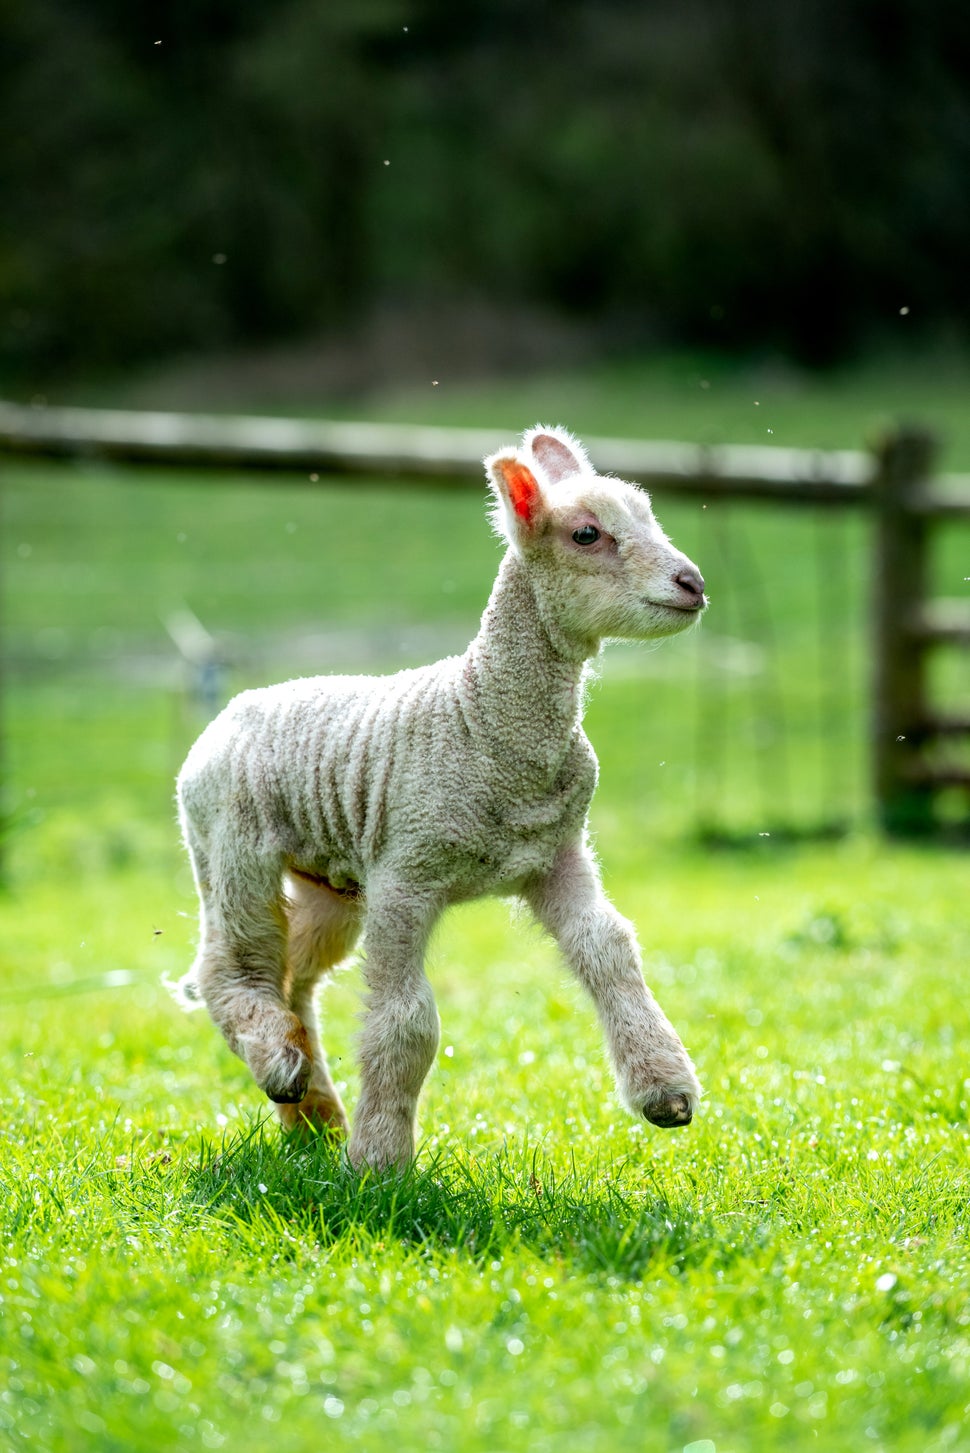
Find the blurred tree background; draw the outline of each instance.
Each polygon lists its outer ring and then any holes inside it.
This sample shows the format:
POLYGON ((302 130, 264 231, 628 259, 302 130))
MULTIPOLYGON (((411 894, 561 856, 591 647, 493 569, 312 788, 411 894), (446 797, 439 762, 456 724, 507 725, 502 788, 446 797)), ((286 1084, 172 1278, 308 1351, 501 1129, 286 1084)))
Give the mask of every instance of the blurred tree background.
POLYGON ((683 0, 675 6, 652 0, 466 0, 460 7, 431 0, 188 0, 134 7, 119 0, 5 0, 0 7, 0 381, 8 391, 157 358, 337 335, 390 308, 537 307, 600 346, 657 342, 772 349, 808 363, 829 363, 875 341, 904 307, 926 332, 964 340, 970 327, 970 85, 970 11, 946 0, 683 0))

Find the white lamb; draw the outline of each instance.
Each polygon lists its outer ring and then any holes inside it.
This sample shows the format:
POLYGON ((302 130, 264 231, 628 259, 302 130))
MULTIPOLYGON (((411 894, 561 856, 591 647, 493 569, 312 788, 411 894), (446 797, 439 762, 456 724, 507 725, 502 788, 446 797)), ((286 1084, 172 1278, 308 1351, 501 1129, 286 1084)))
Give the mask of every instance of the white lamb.
POLYGON ((307 1124, 347 1132, 349 1126, 320 1042, 313 1001, 315 981, 347 956, 364 929, 368 1004, 360 1045, 361 1091, 347 1153, 354 1166, 405 1166, 414 1155, 416 1105, 439 1041, 439 1019, 423 962, 430 933, 446 906, 483 895, 516 895, 527 903, 594 1000, 604 1028, 621 1097, 631 1111, 662 1127, 689 1124, 701 1090, 684 1046, 644 983, 634 931, 606 899, 586 836, 586 816, 598 776, 596 758, 581 726, 585 672, 606 637, 645 639, 677 633, 697 620, 706 604, 703 578, 661 531, 644 490, 595 473, 579 443, 564 430, 539 427, 486 461, 498 525, 510 542, 477 635, 463 655, 386 677, 318 677, 245 692, 235 698, 195 742, 178 780, 179 811, 201 901, 201 942, 195 965, 179 986, 183 1002, 204 1002, 232 1050, 243 1059, 289 1129, 307 1124))

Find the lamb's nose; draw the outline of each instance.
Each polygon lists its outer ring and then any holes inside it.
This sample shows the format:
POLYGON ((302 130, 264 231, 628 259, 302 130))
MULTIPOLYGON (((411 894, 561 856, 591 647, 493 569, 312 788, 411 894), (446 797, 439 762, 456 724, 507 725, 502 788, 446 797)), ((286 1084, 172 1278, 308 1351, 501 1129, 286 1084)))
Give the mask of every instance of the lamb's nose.
POLYGON ((674 580, 691 599, 692 603, 696 608, 700 608, 704 603, 704 590, 705 582, 699 571, 693 565, 683 567, 675 576, 674 580))

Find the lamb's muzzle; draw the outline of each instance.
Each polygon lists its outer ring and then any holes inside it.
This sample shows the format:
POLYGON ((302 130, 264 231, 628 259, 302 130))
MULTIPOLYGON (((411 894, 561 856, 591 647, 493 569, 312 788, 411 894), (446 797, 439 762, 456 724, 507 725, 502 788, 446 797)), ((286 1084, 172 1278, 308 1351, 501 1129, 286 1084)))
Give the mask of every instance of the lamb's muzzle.
POLYGON ((688 565, 679 571, 674 578, 675 582, 685 592, 687 599, 682 608, 694 611, 704 608, 707 603, 705 595, 705 582, 699 571, 692 565, 688 565))
POLYGON ((518 896, 556 939, 569 966, 588 990, 602 1021, 621 1097, 632 1112, 664 1127, 689 1124, 701 1090, 685 1048, 644 983, 635 933, 605 896, 585 828, 598 768, 581 722, 587 664, 609 636, 649 640, 692 626, 707 605, 701 573, 663 534, 642 489, 595 473, 582 448, 565 430, 538 427, 485 462, 499 527, 508 547, 478 633, 463 656, 387 677, 319 677, 241 694, 212 722, 191 751, 178 780, 179 812, 202 906, 199 955, 181 987, 182 1002, 203 1001, 232 1049, 244 1059, 288 1128, 345 1134, 348 1123, 320 1041, 313 993, 319 978, 346 958, 364 932, 368 1008, 360 1045, 361 1090, 348 1155, 355 1166, 403 1165, 413 1156, 417 1099, 439 1043, 438 1016, 424 968, 425 947, 439 915, 451 904, 488 894, 518 896))

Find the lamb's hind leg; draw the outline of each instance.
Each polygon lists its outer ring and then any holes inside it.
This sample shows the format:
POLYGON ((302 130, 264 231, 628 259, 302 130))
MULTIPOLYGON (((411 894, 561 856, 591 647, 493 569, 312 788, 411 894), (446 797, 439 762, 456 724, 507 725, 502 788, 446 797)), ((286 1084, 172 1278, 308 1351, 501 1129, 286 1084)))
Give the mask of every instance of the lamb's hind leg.
POLYGON ((328 885, 294 872, 287 884, 288 950, 288 1005, 306 1028, 312 1051, 312 1073, 306 1093, 298 1103, 277 1105, 277 1113, 285 1130, 310 1126, 346 1135, 349 1131, 347 1116, 331 1076, 319 1034, 314 992, 318 977, 348 957, 360 933, 362 911, 359 899, 332 891, 328 885))
POLYGON ((310 1082, 313 1058, 310 1038, 301 1020, 286 1004, 284 983, 287 927, 281 888, 281 864, 236 852, 230 868, 212 862, 188 837, 201 903, 201 940, 197 960, 181 986, 186 999, 202 1000, 232 1050, 247 1063, 258 1085, 276 1103, 297 1103, 303 1100, 310 1082))
POLYGON ((582 842, 562 848, 551 873, 529 886, 525 895, 540 922, 554 935, 568 963, 592 995, 606 1034, 620 1094, 629 1109, 661 1127, 688 1125, 702 1092, 689 1057, 676 1032, 644 983, 634 930, 605 897, 593 858, 582 842))

